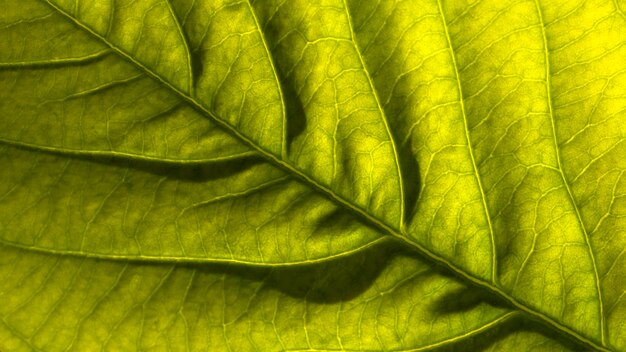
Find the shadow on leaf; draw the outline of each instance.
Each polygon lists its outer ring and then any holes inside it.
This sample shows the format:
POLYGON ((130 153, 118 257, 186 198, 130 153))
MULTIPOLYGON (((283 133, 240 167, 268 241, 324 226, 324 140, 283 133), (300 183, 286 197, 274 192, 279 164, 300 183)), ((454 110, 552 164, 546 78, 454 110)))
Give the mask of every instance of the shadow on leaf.
POLYGON ((433 306, 432 311, 439 314, 450 314, 463 312, 471 310, 482 304, 487 304, 491 306, 503 308, 508 306, 505 302, 498 300, 484 290, 474 287, 462 286, 464 287, 459 287, 441 296, 433 306))
POLYGON ((561 351, 587 351, 583 347, 558 334, 554 333, 551 329, 521 316, 515 316, 494 327, 488 329, 471 337, 465 338, 436 350, 441 352, 470 351, 548 351, 552 352, 561 351))
POLYGON ((179 163, 144 159, 130 158, 126 156, 80 153, 64 153, 52 151, 47 151, 31 148, 24 146, 10 146, 13 148, 30 151, 35 151, 42 154, 63 156, 65 159, 86 162, 103 165, 110 167, 124 169, 128 168, 174 180, 203 183, 213 180, 226 179, 257 166, 265 163, 264 159, 255 155, 245 155, 231 159, 214 161, 186 163, 182 162, 179 163))
POLYGON ((184 264, 207 274, 224 274, 238 277, 244 280, 263 282, 264 288, 278 291, 295 298, 305 298, 311 302, 326 303, 330 304, 341 301, 346 301, 358 296, 371 287, 384 269, 389 261, 397 250, 397 246, 388 241, 353 254, 321 263, 294 266, 272 267, 252 267, 225 264, 205 265, 184 264))

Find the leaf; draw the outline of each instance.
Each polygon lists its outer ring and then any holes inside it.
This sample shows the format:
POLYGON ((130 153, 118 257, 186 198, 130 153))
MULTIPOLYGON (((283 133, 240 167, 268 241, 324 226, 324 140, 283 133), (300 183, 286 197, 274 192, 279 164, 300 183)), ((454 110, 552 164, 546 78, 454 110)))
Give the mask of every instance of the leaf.
POLYGON ((122 1, 2 1, 0 20, 0 159, 0 248, 1 349, 14 350, 467 350, 626 350, 624 297, 623 175, 623 119, 626 115, 625 17, 622 1, 497 0, 465 1, 250 1, 176 0, 122 1))

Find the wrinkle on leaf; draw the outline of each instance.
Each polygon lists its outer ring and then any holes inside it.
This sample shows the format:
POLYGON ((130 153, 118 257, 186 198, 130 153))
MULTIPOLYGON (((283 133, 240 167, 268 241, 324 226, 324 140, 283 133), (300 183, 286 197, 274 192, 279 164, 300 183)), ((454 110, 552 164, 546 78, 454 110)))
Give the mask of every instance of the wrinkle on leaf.
POLYGON ((349 257, 319 265, 287 268, 269 268, 228 265, 184 265, 124 263, 30 253, 3 246, 0 264, 2 292, 11 291, 14 295, 3 297, 5 303, 0 309, 1 320, 14 331, 8 332, 1 324, 0 331, 5 334, 0 346, 16 350, 28 350, 28 344, 38 349, 81 350, 94 346, 116 349, 176 348, 186 350, 288 350, 343 349, 350 350, 413 349, 462 337, 467 329, 475 330, 499 320, 507 312, 486 303, 476 306, 473 310, 441 316, 430 313, 430 304, 450 290, 456 290, 461 284, 444 276, 410 254, 402 253, 392 247, 385 246, 366 250, 349 257), (24 271, 12 271, 13 264, 19 265, 24 271), (38 292, 35 296, 24 294, 34 290, 38 292), (64 334, 54 334, 55 329, 62 329, 64 334), (41 303, 37 297, 48 297, 41 303))
POLYGON ((580 347, 570 340, 561 336, 551 332, 543 326, 536 324, 535 321, 529 320, 517 315, 511 315, 507 320, 492 329, 488 329, 466 339, 455 342, 440 349, 442 351, 455 351, 464 350, 468 345, 478 351, 514 351, 518 350, 538 352, 575 351, 580 350, 580 347))
POLYGON ((228 261, 270 265, 285 265, 314 261, 344 255, 381 239, 376 231, 351 218, 330 222, 324 218, 337 211, 337 207, 256 157, 246 157, 202 164, 173 164, 169 162, 130 160, 122 157, 62 154, 4 146, 0 158, 7 167, 0 169, 0 175, 4 181, 0 187, 0 224, 12 231, 1 231, 0 240, 23 247, 58 253, 67 253, 116 259, 137 259, 169 261, 228 261), (277 232, 288 235, 285 239, 276 236, 277 232))

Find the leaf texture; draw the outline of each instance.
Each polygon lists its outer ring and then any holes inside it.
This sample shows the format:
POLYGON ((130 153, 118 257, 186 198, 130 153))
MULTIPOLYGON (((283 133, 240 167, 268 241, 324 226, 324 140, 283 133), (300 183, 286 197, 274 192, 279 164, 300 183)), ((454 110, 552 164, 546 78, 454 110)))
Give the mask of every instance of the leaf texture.
POLYGON ((126 1, 3 0, 0 18, 0 283, 0 350, 253 350, 328 351, 513 350, 517 351, 626 350, 624 286, 626 241, 623 231, 624 119, 626 115, 626 5, 621 0, 567 1, 553 0, 299 1, 154 0, 126 1))

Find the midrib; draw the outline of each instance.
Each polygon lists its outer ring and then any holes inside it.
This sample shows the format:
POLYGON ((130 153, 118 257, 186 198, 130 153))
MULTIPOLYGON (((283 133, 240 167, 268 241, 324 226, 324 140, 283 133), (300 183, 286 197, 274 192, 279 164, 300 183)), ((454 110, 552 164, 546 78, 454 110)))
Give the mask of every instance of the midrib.
POLYGON ((519 310, 549 326, 566 337, 595 350, 610 352, 608 348, 600 345, 544 314, 536 311, 519 301, 491 283, 473 276, 463 270, 445 258, 431 251, 420 244, 409 239, 408 234, 393 228, 373 216, 366 211, 333 192, 290 164, 264 149, 230 125, 216 116, 208 109, 189 95, 161 78, 160 76, 109 41, 80 22, 62 9, 53 4, 48 0, 41 0, 82 29, 87 32, 108 46, 122 57, 132 63, 169 89, 177 94, 183 100, 202 113, 223 129, 257 152, 262 157, 299 180, 309 187, 324 195, 333 202, 351 212, 363 221, 375 227, 418 253, 435 264, 446 268, 467 283, 479 287, 488 291, 493 295, 507 302, 519 310))

